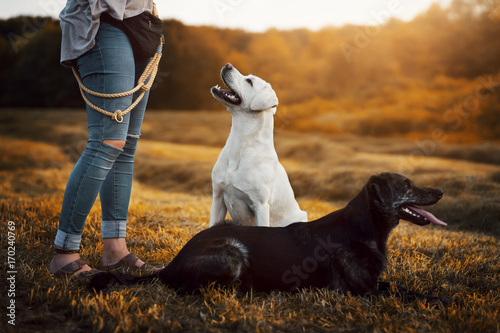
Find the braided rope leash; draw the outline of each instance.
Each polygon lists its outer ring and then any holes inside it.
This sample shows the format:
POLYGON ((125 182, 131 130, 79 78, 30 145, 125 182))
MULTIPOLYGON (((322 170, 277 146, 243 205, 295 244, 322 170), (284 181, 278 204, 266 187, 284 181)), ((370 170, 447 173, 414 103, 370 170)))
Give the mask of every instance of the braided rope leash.
POLYGON ((146 67, 138 82, 137 86, 127 92, 111 94, 106 94, 93 91, 85 87, 76 68, 72 67, 73 73, 78 83, 82 97, 87 104, 93 109, 105 115, 109 116, 120 124, 123 120, 123 117, 133 109, 142 99, 145 93, 152 87, 158 71, 159 64, 162 54, 158 50, 146 67), (112 113, 94 105, 87 97, 85 93, 86 92, 91 95, 103 98, 118 98, 128 96, 140 90, 143 90, 137 98, 125 111, 117 110, 112 113))
MULTIPOLYGON (((157 74, 160 60, 162 56, 162 49, 164 42, 163 37, 162 37, 155 54, 146 67, 138 81, 138 84, 132 89, 126 92, 121 93, 109 94, 99 93, 91 90, 85 87, 76 68, 72 66, 72 70, 80 88, 80 92, 85 102, 93 109, 103 114, 111 117, 111 118, 119 123, 123 122, 123 117, 133 109, 142 99, 144 95, 152 86, 157 74), (137 98, 125 111, 117 110, 112 113, 98 107, 92 103, 90 101, 85 94, 85 92, 91 95, 103 98, 118 98, 128 96, 140 90, 143 90, 137 98)), ((153 5, 153 14, 158 17, 158 13, 155 2, 153 5)))

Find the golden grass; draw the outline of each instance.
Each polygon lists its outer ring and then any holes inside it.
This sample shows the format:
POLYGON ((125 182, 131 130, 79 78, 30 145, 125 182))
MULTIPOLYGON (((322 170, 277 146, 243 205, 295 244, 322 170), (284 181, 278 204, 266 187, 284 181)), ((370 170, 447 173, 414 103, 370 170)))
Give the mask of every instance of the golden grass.
MULTIPOLYGON (((487 128, 481 126, 479 119, 488 102, 479 99, 475 94, 480 84, 479 80, 465 80, 438 75, 431 80, 423 80, 403 78, 378 85, 367 85, 336 95, 334 101, 317 97, 285 107, 285 115, 280 117, 284 120, 277 124, 285 122, 288 127, 305 132, 315 131, 327 134, 350 134, 380 136, 415 140, 428 138, 433 130, 438 129, 446 135, 446 142, 464 143, 479 142, 486 137, 487 128), (471 112, 463 112, 464 102, 472 98, 477 102, 477 109, 471 112)), ((494 118, 489 119, 494 122, 494 118)))
MULTIPOLYGON (((388 241, 388 264, 380 278, 416 291, 456 298, 457 302, 448 306, 432 306, 421 300, 406 303, 394 296, 354 296, 327 290, 308 289, 292 293, 277 292, 240 294, 232 288, 223 289, 208 285, 199 296, 181 296, 157 282, 129 288, 113 287, 106 293, 97 295, 87 290, 82 282, 69 279, 53 279, 48 270, 65 183, 74 161, 74 153, 79 151, 86 138, 75 128, 84 127, 85 115, 54 111, 15 113, 6 111, 1 114, 0 127, 16 127, 15 131, 4 131, 0 148, 0 203, 2 255, 6 262, 7 221, 14 221, 16 229, 16 327, 5 325, 7 331, 86 332, 165 332, 170 331, 199 332, 312 332, 335 331, 360 332, 496 332, 500 316, 500 229, 500 168, 498 164, 475 163, 466 157, 482 148, 476 145, 460 146, 462 150, 450 159, 444 157, 456 146, 440 145, 441 155, 422 157, 414 166, 410 176, 419 185, 441 187, 445 193, 444 199, 430 210, 449 223, 449 227, 430 226, 418 227, 402 221, 388 241), (28 125, 13 126, 25 118, 40 119, 34 134, 28 125)), ((128 241, 130 249, 152 264, 167 264, 193 235, 208 226, 211 200, 210 189, 210 172, 228 132, 228 113, 199 112, 192 118, 190 113, 158 113, 148 115, 137 155, 136 174, 129 214, 128 241), (198 133, 188 133, 185 129, 193 118, 198 133), (163 126, 171 128, 176 134, 162 132, 163 126)), ((396 171, 416 147, 412 141, 298 133, 282 128, 277 131, 276 144, 279 156, 288 172, 302 208, 314 219, 341 207, 358 191, 370 174, 383 171, 396 171)), ((102 248, 100 237, 100 206, 97 202, 89 216, 83 236, 82 255, 92 265, 98 265, 102 248)), ((7 272, 4 268, 0 274, 1 280, 6 281, 7 272)), ((1 304, 6 309, 8 299, 3 296, 1 304)))

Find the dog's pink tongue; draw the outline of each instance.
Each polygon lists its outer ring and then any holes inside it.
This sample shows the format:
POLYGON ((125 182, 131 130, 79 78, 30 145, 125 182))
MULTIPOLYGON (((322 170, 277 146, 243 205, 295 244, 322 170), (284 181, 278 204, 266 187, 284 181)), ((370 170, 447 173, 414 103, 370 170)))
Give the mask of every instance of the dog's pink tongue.
POLYGON ((437 218, 432 214, 431 213, 424 210, 413 207, 411 207, 412 210, 418 214, 424 217, 425 217, 431 222, 435 224, 440 225, 447 226, 447 223, 437 218))

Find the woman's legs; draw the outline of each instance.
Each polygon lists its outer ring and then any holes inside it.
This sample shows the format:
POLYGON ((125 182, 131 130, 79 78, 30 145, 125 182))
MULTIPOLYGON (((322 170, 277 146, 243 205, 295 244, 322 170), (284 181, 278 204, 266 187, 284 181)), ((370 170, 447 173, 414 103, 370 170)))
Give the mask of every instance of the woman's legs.
MULTIPOLYGON (((89 129, 89 139, 87 147, 75 166, 70 176, 65 193, 58 232, 56 236, 55 245, 60 248, 72 250, 78 250, 81 242, 81 236, 86 218, 103 184, 108 177, 110 172, 114 172, 115 163, 125 149, 127 135, 133 111, 125 116, 121 124, 87 106, 89 129)), ((127 37, 122 31, 108 24, 102 23, 96 38, 96 44, 94 48, 78 59, 77 64, 83 83, 91 90, 107 93, 115 93, 127 91, 133 88, 135 81, 135 65, 132 50, 127 37)), ((132 102, 132 96, 110 99, 106 99, 88 96, 92 103, 108 111, 125 110, 132 102)), ((60 268, 78 258, 78 254, 57 254, 51 263, 50 272, 55 272, 60 268)), ((90 269, 86 264, 82 271, 90 269)), ((118 187, 127 186, 125 181, 118 187)), ((128 210, 128 199, 126 205, 128 210)))

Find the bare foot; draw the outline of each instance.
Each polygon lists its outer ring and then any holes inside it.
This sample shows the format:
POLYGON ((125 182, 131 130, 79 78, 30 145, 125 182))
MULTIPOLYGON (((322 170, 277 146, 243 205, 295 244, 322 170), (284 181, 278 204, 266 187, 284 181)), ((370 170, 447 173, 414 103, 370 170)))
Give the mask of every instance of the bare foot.
MULTIPOLYGON (((125 238, 111 238, 107 239, 104 239, 103 254, 101 261, 101 266, 110 266, 116 264, 130 253, 127 247, 125 238)), ((138 268, 142 268, 145 264, 143 260, 137 259, 133 265, 138 268)), ((144 268, 152 269, 158 271, 164 268, 164 266, 158 267, 153 267, 147 264, 144 268)))
MULTIPOLYGON (((127 247, 125 238, 109 238, 104 240, 103 251, 103 255, 101 261, 101 265, 106 266, 114 265, 130 253, 127 247)), ((135 264, 137 267, 141 267, 145 264, 140 258, 135 264)))

